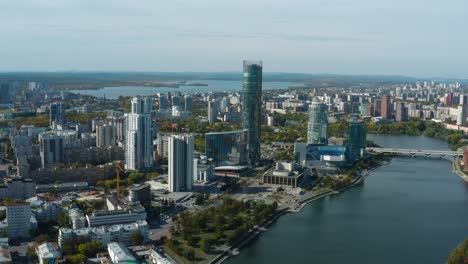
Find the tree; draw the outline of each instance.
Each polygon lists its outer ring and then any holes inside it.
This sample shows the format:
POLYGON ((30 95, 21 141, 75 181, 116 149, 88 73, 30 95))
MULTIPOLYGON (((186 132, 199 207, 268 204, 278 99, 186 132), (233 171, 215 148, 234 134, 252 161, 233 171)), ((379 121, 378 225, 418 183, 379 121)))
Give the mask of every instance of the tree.
POLYGON ((78 264, 85 263, 85 262, 87 259, 87 257, 85 255, 81 254, 77 254, 72 256, 69 258, 70 263, 74 264, 78 264))
POLYGON ((76 241, 73 239, 67 239, 64 241, 64 245, 62 247, 62 252, 66 255, 71 255, 75 253, 75 251, 76 241))
POLYGON ((35 248, 33 247, 28 247, 27 252, 27 256, 29 260, 37 260, 37 255, 35 251, 35 248))
POLYGON ((133 233, 132 233, 131 237, 131 241, 132 245, 141 245, 143 243, 144 239, 142 235, 141 236, 140 232, 135 232, 133 233))
POLYGON ((459 264, 468 263, 468 239, 455 249, 453 251, 450 255, 447 261, 447 264, 459 264))
POLYGON ((35 241, 36 241, 37 244, 42 244, 42 243, 50 241, 50 236, 49 238, 48 234, 42 234, 37 236, 35 241))
POLYGON ((78 252, 88 257, 95 257, 97 253, 101 251, 103 248, 102 244, 100 242, 96 241, 92 241, 90 242, 84 243, 79 245, 78 248, 78 252))
POLYGON ((208 253, 210 251, 211 247, 212 246, 214 241, 213 240, 213 239, 206 237, 204 237, 200 242, 200 246, 201 250, 205 252, 206 253, 208 253))
POLYGON ((184 254, 186 258, 192 261, 195 260, 195 251, 193 249, 189 249, 189 250, 184 253, 186 254, 184 254))
POLYGON ((60 228, 61 227, 70 227, 70 219, 68 213, 64 211, 60 211, 57 216, 57 222, 60 228))
POLYGON ((0 221, 3 221, 6 217, 6 210, 0 210, 0 221))

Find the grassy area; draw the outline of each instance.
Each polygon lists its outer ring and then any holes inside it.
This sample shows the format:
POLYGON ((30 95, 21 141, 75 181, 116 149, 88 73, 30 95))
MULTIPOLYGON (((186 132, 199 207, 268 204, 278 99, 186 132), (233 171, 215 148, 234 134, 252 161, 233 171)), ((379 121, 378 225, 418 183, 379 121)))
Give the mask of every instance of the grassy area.
POLYGON ((277 202, 270 205, 260 202, 244 202, 233 199, 229 197, 223 197, 221 202, 204 210, 196 212, 191 212, 185 211, 179 214, 175 219, 175 227, 171 229, 171 239, 166 240, 166 246, 175 254, 182 259, 181 263, 189 263, 205 261, 222 252, 221 248, 234 244, 246 234, 251 229, 272 215, 275 211, 277 207, 277 202))

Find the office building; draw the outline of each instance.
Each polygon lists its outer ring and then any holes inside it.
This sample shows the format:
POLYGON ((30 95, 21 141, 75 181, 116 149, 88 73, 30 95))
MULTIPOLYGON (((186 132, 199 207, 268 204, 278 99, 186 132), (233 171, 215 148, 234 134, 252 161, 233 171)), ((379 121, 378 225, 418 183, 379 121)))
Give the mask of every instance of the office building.
POLYGON ((376 117, 382 116, 381 115, 381 110, 382 104, 382 100, 378 99, 375 99, 374 101, 373 116, 376 117))
POLYGON ((466 126, 467 109, 466 106, 462 105, 460 105, 458 106, 457 117, 457 125, 462 126, 466 126))
POLYGON ((97 211, 90 214, 86 215, 86 220, 89 227, 95 227, 107 225, 124 224, 132 223, 138 221, 142 221, 146 219, 146 214, 139 214, 139 213, 124 209, 125 210, 119 210, 97 211))
POLYGON ((132 107, 131 108, 131 113, 126 115, 127 121, 127 131, 125 155, 126 169, 133 170, 138 170, 147 169, 152 167, 152 122, 151 113, 147 112, 152 108, 149 106, 150 100, 136 97, 131 100, 132 107))
POLYGON ((391 112, 390 96, 386 95, 383 95, 385 96, 382 96, 381 107, 381 117, 384 119, 388 119, 386 120, 392 119, 391 112))
POLYGON ((212 159, 216 166, 240 165, 244 165, 248 164, 247 139, 248 135, 248 131, 245 129, 240 131, 220 132, 205 133, 205 153, 208 159, 212 159))
POLYGON ((37 255, 39 260, 39 264, 57 264, 58 262, 61 258, 61 254, 52 244, 47 242, 40 245, 36 248, 36 253, 37 255))
POLYGON ((310 106, 308 116, 307 141, 308 144, 328 144, 328 112, 327 106, 323 103, 318 101, 315 97, 313 101, 310 106))
POLYGON ((209 101, 208 104, 208 120, 210 124, 216 123, 217 121, 217 117, 218 113, 217 106, 215 101, 209 101))
POLYGON ((151 203, 152 198, 151 189, 149 184, 142 184, 133 186, 128 187, 129 193, 128 197, 131 202, 139 202, 142 204, 146 204, 151 203))
POLYGON ((53 131, 49 131, 51 132, 46 132, 39 134, 40 150, 41 164, 42 168, 48 168, 52 167, 55 163, 64 163, 64 144, 65 144, 63 136, 59 135, 53 131))
POLYGON ((187 113, 191 113, 193 110, 193 97, 190 95, 185 95, 184 100, 184 111, 187 113))
POLYGON ((408 121, 408 110, 405 106, 405 103, 403 102, 397 102, 396 105, 395 120, 398 122, 403 122, 408 121))
POLYGON ((194 139, 193 135, 186 134, 184 135, 174 135, 169 138, 168 147, 168 174, 169 192, 192 191, 193 178, 194 170, 193 172, 194 154, 194 139))
POLYGON ((215 173, 215 167, 212 161, 212 159, 208 159, 205 155, 199 158, 201 159, 194 159, 194 181, 201 182, 207 182, 211 180, 214 177, 215 173))
POLYGON ((31 235, 31 208, 29 203, 15 203, 6 206, 6 217, 8 225, 7 231, 9 239, 20 238, 29 238, 31 235))
POLYGON ((0 104, 9 104, 11 103, 10 88, 9 84, 7 83, 0 83, 0 104))
POLYGON ((243 61, 243 82, 242 105, 242 112, 243 128, 248 130, 248 156, 249 164, 253 165, 260 160, 260 142, 261 120, 262 90, 262 61, 255 62, 253 61, 243 61))
POLYGON ((105 148, 110 147, 115 145, 115 127, 111 125, 107 124, 98 124, 96 127, 96 145, 99 147, 103 147, 105 148))
POLYGON ((60 102, 54 102, 56 103, 51 103, 49 108, 50 114, 50 123, 51 127, 54 123, 57 124, 65 124, 66 118, 65 111, 65 107, 64 103, 60 102))
POLYGON ((168 99, 166 95, 167 94, 159 94, 159 110, 167 110, 169 107, 168 99))
POLYGON ((173 95, 172 98, 172 107, 176 106, 179 107, 181 106, 180 97, 179 95, 173 95))
POLYGON ((349 128, 348 149, 348 161, 353 162, 360 159, 364 157, 365 152, 365 148, 367 144, 367 130, 366 123, 362 121, 356 120, 352 120, 349 124, 349 128))

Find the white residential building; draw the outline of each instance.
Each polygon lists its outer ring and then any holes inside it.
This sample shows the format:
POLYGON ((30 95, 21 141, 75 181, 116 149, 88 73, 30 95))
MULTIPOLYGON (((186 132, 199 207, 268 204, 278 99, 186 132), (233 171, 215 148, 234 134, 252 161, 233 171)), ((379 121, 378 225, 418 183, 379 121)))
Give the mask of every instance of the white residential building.
POLYGON ((107 245, 107 246, 110 259, 114 264, 125 263, 136 263, 136 259, 130 252, 125 245, 124 245, 120 243, 111 243, 107 245))
POLYGON ((57 262, 61 257, 61 253, 50 243, 43 243, 37 247, 36 252, 37 255, 39 260, 39 264, 57 263, 57 262))

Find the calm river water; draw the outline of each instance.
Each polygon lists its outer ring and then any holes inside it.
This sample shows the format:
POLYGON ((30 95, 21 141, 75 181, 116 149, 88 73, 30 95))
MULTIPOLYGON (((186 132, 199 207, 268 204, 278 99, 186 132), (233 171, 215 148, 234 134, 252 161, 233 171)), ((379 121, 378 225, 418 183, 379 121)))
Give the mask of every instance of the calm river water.
MULTIPOLYGON (((239 255, 225 262, 242 264, 257 263, 386 263, 392 264, 417 263, 444 263, 451 250, 468 237, 468 185, 454 173, 448 160, 416 158, 393 158, 389 164, 376 169, 365 180, 363 185, 353 188, 339 195, 332 196, 309 204, 300 213, 284 215, 255 241, 241 250, 239 255)), ((385 147, 432 149, 449 149, 444 142, 423 136, 419 137, 383 135, 368 135, 369 139, 385 147)))

